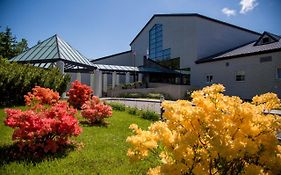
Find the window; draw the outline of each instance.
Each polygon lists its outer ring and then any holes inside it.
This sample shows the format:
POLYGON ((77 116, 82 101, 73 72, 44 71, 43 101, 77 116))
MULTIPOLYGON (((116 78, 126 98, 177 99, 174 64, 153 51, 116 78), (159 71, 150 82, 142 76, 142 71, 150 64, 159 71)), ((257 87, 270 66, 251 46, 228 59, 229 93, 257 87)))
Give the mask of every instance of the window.
POLYGON ((268 57, 260 57, 260 63, 267 62, 271 62, 272 61, 272 57, 270 56, 266 56, 268 57))
POLYGON ((236 81, 245 81, 245 72, 243 71, 238 71, 236 75, 236 81))
POLYGON ((281 81, 281 68, 277 68, 277 79, 280 79, 281 81))
POLYGON ((270 42, 270 38, 269 37, 265 37, 262 39, 262 43, 265 44, 270 42))
POLYGON ((163 50, 163 33, 162 24, 155 24, 151 29, 149 32, 149 58, 153 59, 151 60, 159 61, 169 59, 171 56, 171 50, 170 48, 166 49, 163 50))
POLYGON ((213 81, 213 75, 207 75, 206 78, 206 83, 212 83, 213 81))

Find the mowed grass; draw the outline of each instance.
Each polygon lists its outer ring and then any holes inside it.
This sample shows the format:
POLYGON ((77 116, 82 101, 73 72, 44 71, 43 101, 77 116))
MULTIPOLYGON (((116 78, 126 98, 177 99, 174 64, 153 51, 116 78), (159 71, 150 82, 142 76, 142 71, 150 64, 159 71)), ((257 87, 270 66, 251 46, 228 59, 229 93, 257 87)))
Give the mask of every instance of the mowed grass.
MULTIPOLYGON (((84 146, 75 149, 64 156, 56 156, 34 163, 23 159, 19 161, 18 160, 8 161, 3 163, 3 157, 0 161, 0 174, 4 175, 9 174, 62 174, 114 174, 118 175, 135 174, 146 174, 149 167, 153 167, 157 165, 155 157, 151 156, 148 160, 135 163, 131 162, 130 161, 126 154, 129 146, 126 142, 126 138, 132 134, 131 130, 128 128, 130 124, 135 123, 144 129, 148 127, 151 122, 135 116, 130 115, 125 112, 113 111, 113 116, 105 121, 110 123, 107 127, 99 126, 92 126, 82 125, 83 131, 79 137, 73 138, 76 142, 83 143, 84 146)), ((11 137, 13 130, 3 124, 5 117, 3 109, 0 109, 0 150, 12 144, 11 137)))

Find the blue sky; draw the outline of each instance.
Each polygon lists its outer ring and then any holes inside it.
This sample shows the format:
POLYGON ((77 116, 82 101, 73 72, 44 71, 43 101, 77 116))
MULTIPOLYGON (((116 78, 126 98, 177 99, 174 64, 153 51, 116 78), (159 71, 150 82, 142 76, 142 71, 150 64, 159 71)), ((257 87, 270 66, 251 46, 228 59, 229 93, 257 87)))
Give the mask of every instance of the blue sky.
POLYGON ((84 55, 90 59, 101 57, 128 50, 130 49, 129 44, 136 35, 154 14, 163 13, 198 13, 259 32, 268 31, 276 34, 281 35, 281 1, 279 0, 43 0, 0 0, 0 20, 1 32, 7 26, 11 27, 13 33, 18 38, 27 38, 30 47, 36 44, 38 40, 43 40, 57 33, 61 37, 84 55))

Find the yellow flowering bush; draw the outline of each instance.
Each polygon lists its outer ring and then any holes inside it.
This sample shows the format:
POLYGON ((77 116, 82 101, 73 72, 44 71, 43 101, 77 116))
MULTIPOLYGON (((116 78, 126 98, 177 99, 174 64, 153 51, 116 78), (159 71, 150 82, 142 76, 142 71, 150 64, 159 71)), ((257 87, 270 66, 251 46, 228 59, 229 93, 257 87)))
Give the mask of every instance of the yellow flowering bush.
POLYGON ((269 110, 280 105, 280 101, 275 94, 270 93, 254 97, 252 103, 248 102, 244 102, 238 97, 232 97, 223 95, 224 85, 216 84, 192 93, 192 101, 179 100, 175 102, 165 102, 162 104, 165 110, 164 114, 165 122, 159 121, 152 124, 147 131, 140 129, 135 123, 129 127, 133 130, 134 135, 128 137, 127 141, 131 146, 128 151, 127 155, 133 160, 141 160, 145 159, 151 154, 157 154, 161 162, 159 166, 149 169, 148 174, 171 174, 175 175, 180 174, 277 174, 281 172, 281 146, 276 136, 281 130, 281 124, 280 117, 269 114, 263 114, 264 110, 269 110))

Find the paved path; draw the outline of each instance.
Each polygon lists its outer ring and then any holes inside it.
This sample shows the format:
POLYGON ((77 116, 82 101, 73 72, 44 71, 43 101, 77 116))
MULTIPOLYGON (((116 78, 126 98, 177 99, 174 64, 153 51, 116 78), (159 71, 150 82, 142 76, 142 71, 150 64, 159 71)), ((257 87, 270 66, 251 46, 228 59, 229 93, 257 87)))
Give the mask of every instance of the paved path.
POLYGON ((110 102, 117 102, 125 104, 126 106, 135 107, 142 110, 149 110, 154 111, 158 113, 160 113, 160 100, 151 99, 147 99, 131 98, 100 98, 103 100, 110 102))

